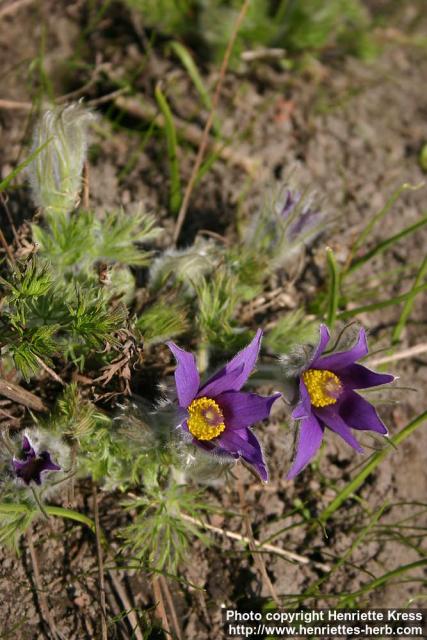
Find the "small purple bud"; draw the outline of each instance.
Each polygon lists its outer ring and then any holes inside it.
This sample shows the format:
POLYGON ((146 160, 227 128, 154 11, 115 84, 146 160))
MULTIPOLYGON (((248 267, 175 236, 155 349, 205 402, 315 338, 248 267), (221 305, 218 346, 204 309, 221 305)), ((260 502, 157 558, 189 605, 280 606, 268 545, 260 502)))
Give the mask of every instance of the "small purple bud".
POLYGON ((294 208, 299 202, 301 198, 301 194, 298 192, 291 193, 293 192, 289 189, 287 189, 285 199, 283 204, 281 208, 280 214, 283 218, 287 218, 292 212, 294 208))
POLYGON ((12 464, 16 477, 22 479, 27 486, 33 481, 38 485, 42 484, 41 473, 48 471, 58 471, 62 468, 53 462, 49 451, 43 451, 37 454, 28 437, 24 435, 22 443, 22 458, 19 459, 13 458, 12 464))

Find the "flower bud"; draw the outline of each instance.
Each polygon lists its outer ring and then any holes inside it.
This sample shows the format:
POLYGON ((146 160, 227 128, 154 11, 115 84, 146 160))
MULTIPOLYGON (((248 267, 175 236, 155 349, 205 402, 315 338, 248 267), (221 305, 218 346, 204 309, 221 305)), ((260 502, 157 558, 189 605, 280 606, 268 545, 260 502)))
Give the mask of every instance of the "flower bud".
POLYGON ((81 103, 76 103, 63 107, 52 107, 44 112, 35 127, 31 151, 34 152, 43 147, 30 164, 28 170, 33 196, 36 205, 44 209, 45 213, 58 213, 67 214, 75 208, 78 202, 82 179, 82 172, 87 150, 87 132, 88 126, 95 117, 92 113, 83 107, 81 103))

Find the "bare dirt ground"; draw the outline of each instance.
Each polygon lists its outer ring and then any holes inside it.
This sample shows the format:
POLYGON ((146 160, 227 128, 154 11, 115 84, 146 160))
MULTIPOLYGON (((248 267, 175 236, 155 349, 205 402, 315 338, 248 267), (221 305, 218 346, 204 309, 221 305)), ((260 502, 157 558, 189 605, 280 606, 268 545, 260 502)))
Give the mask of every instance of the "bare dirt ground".
MULTIPOLYGON (((324 266, 324 243, 334 248, 337 256, 344 261, 350 241, 397 187, 406 181, 416 185, 425 179, 418 162, 419 149, 427 140, 427 52, 390 41, 377 60, 368 64, 351 59, 331 58, 299 76, 262 63, 240 75, 229 74, 221 107, 222 126, 235 138, 234 153, 263 167, 256 180, 231 162, 218 161, 195 192, 187 219, 183 242, 189 242, 201 228, 224 234, 232 240, 234 215, 250 216, 274 181, 285 177, 296 161, 300 163, 306 176, 338 217, 336 227, 313 248, 305 273, 288 290, 295 305, 311 297, 317 285, 315 272, 324 266)), ((54 95, 64 95, 88 81, 88 70, 66 64, 80 46, 80 56, 90 67, 106 65, 106 71, 84 93, 93 100, 114 90, 107 77, 133 71, 145 61, 136 83, 138 90, 152 102, 154 84, 163 78, 176 115, 199 126, 205 117, 184 71, 158 50, 146 60, 139 32, 124 9, 113 3, 95 30, 83 39, 81 33, 88 20, 86 2, 45 2, 27 6, 0 21, 2 98, 23 103, 19 108, 0 108, 0 169, 2 178, 25 156, 31 115, 25 106, 37 93, 34 67, 44 30, 44 69, 53 82, 54 95)), ((181 568, 183 583, 172 582, 172 589, 185 637, 202 640, 221 637, 220 605, 250 607, 271 594, 252 558, 240 545, 222 536, 214 536, 209 550, 196 541, 189 562, 181 568)), ((90 174, 92 203, 101 209, 141 200, 171 229, 171 223, 166 219, 167 193, 165 186, 167 171, 162 137, 152 138, 141 151, 141 138, 131 131, 147 125, 123 112, 120 127, 110 125, 119 110, 111 100, 98 107, 105 117, 95 132, 90 174), (131 169, 117 178, 132 157, 131 169)), ((292 452, 292 437, 284 426, 279 409, 269 430, 263 434, 265 449, 270 452, 271 484, 259 487, 248 474, 244 476, 245 494, 255 537, 265 539, 293 520, 284 518, 298 499, 314 514, 319 513, 334 495, 326 479, 343 482, 351 477, 360 461, 337 439, 329 438, 319 460, 319 469, 307 469, 293 483, 284 480, 292 452)), ((36 524, 34 542, 39 555, 42 581, 57 628, 67 640, 98 637, 99 611, 96 586, 97 570, 94 542, 89 531, 57 520, 47 526, 36 524)), ((273 543, 308 557, 309 564, 290 563, 276 554, 263 556, 275 592, 281 596, 303 593, 322 573, 314 563, 338 559, 353 542, 360 507, 352 501, 334 519, 324 535, 321 529, 290 529, 273 543)), ((421 430, 387 458, 359 493, 362 501, 372 513, 386 503, 424 503, 427 489, 427 431, 421 430)), ((28 547, 23 539, 20 558, 0 549, 0 637, 26 640, 44 638, 28 547)), ((348 563, 321 586, 327 603, 327 595, 357 591, 367 579, 418 559, 418 554, 400 541, 379 535, 367 537, 348 563)), ((426 358, 425 354, 388 367, 410 391, 392 392, 397 404, 382 404, 382 415, 393 434, 425 408, 426 358)), ((411 263, 415 272, 425 253, 427 233, 425 228, 376 260, 375 273, 363 272, 361 280, 411 263)), ((387 236, 417 220, 424 211, 425 189, 404 193, 376 232, 377 238, 387 236)), ((422 582, 409 582, 379 588, 358 601, 373 606, 403 606, 423 593, 422 582)), ((147 612, 154 604, 148 577, 138 571, 119 574, 131 605, 147 612)), ((395 307, 359 318, 376 340, 385 347, 400 309, 395 307)), ((426 341, 426 300, 419 297, 399 348, 403 349, 426 341)), ((29 219, 34 213, 25 186, 9 192, 9 207, 16 220, 29 219)), ((101 522, 107 532, 119 524, 118 496, 105 495, 100 502, 101 522)), ((209 488, 213 502, 234 511, 238 500, 235 486, 218 484, 209 488)), ((213 525, 245 534, 241 517, 211 516, 213 525)), ((90 512, 92 508, 90 483, 81 482, 74 508, 90 512)), ((399 288, 382 285, 378 298, 407 291, 411 281, 400 281, 399 288)), ((185 144, 181 163, 188 176, 194 159, 194 147, 185 144)), ((391 523, 404 513, 414 518, 415 505, 404 505, 385 516, 391 523)), ((417 518, 417 525, 427 527, 426 512, 417 518)), ((130 637, 118 623, 116 637, 130 637)), ((423 569, 415 569, 410 575, 423 580, 423 569)), ((108 577, 106 590, 113 595, 115 587, 108 577)), ((4 211, 0 221, 6 226, 4 211)))

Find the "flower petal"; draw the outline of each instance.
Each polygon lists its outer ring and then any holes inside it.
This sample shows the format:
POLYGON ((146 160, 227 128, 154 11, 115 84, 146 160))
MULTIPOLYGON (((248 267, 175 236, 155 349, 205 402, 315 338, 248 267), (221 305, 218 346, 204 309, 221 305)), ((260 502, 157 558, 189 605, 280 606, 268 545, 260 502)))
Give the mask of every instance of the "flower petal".
POLYGON ((259 353, 262 335, 262 330, 259 328, 254 338, 248 346, 241 351, 223 368, 211 377, 200 390, 201 395, 207 395, 214 397, 223 391, 239 391, 246 381, 253 370, 259 353), (236 370, 239 372, 236 376, 236 370))
POLYGON ((61 470, 61 467, 55 463, 53 461, 49 452, 47 451, 42 451, 39 455, 40 458, 43 462, 43 467, 41 471, 45 471, 50 470, 58 471, 61 470))
POLYGON ((200 379, 193 354, 185 351, 172 342, 167 342, 166 344, 172 352, 177 362, 177 367, 175 371, 175 378, 178 400, 180 406, 186 409, 195 397, 198 391, 200 383, 200 379))
POLYGON ((345 395, 340 402, 339 412, 346 424, 355 429, 373 431, 385 435, 389 432, 382 421, 379 417, 373 405, 356 393, 352 391, 347 391, 345 395))
POLYGON ((251 426, 255 423, 268 418, 272 405, 281 395, 279 392, 271 396, 264 397, 257 394, 234 391, 228 391, 215 397, 224 415, 224 420, 227 429, 240 429, 251 426))
POLYGON ((268 472, 260 444, 254 433, 248 429, 243 429, 239 431, 226 429, 216 441, 226 451, 233 455, 237 455, 253 466, 263 481, 268 482, 268 472))
POLYGON ((310 397, 308 391, 304 382, 301 377, 299 385, 300 399, 298 403, 290 416, 294 419, 299 419, 306 418, 310 416, 312 412, 311 407, 311 402, 310 397))
POLYGON ((319 448, 323 437, 323 428, 320 424, 315 415, 312 414, 301 421, 300 426, 298 439, 297 452, 292 466, 287 476, 287 479, 292 479, 304 468, 315 455, 319 448))
POLYGON ((222 377, 219 377, 213 381, 209 381, 203 386, 201 388, 198 394, 198 397, 206 396, 215 398, 224 392, 230 390, 235 382, 238 381, 243 371, 244 367, 243 362, 240 365, 222 377))
POLYGON ((312 361, 311 368, 326 369, 333 371, 338 371, 347 367, 368 354, 368 348, 365 330, 361 327, 357 342, 350 350, 343 352, 339 352, 328 355, 312 361))
POLYGON ((26 435, 24 435, 22 441, 22 450, 26 458, 27 457, 35 457, 35 451, 31 444, 30 440, 29 439, 26 435))
POLYGON ((349 427, 340 415, 338 414, 336 404, 331 407, 316 408, 315 412, 316 416, 332 430, 343 438, 352 448, 361 453, 363 449, 351 432, 349 427))
POLYGON ((351 389, 365 389, 393 382, 395 378, 393 375, 374 372, 362 365, 358 364, 353 364, 348 367, 340 374, 340 378, 347 387, 351 389))
POLYGON ((320 335, 318 344, 315 348, 310 360, 306 368, 311 367, 316 360, 320 357, 325 350, 327 346, 330 339, 330 333, 328 327, 324 324, 320 324, 319 331, 320 335))

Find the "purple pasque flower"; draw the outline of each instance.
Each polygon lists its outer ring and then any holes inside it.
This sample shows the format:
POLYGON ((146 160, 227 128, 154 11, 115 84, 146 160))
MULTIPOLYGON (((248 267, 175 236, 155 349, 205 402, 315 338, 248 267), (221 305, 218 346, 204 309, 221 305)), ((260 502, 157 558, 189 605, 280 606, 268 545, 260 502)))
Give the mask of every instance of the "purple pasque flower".
POLYGON ((260 347, 262 331, 258 330, 252 342, 240 352, 223 368, 202 385, 193 355, 183 350, 172 342, 167 343, 177 361, 175 377, 179 407, 187 413, 179 426, 191 439, 192 443, 214 455, 225 457, 242 458, 255 469, 263 481, 268 481, 268 472, 259 441, 249 427, 257 422, 268 418, 273 403, 282 394, 278 393, 268 397, 240 391, 254 368, 260 347))
POLYGON ((363 452, 362 448, 352 433, 352 429, 372 431, 383 435, 387 435, 387 429, 379 417, 373 405, 357 393, 355 389, 365 389, 389 383, 394 380, 394 376, 375 372, 355 362, 369 353, 364 329, 360 329, 356 344, 350 350, 323 355, 331 336, 326 326, 322 324, 320 328, 320 339, 310 360, 300 375, 299 382, 299 401, 292 414, 293 419, 300 420, 300 428, 296 456, 287 478, 294 478, 315 455, 321 444, 326 426, 339 435, 358 452, 363 452))
POLYGON ((316 230, 324 217, 323 212, 318 209, 312 207, 311 202, 304 202, 300 203, 302 195, 299 191, 291 190, 288 187, 285 194, 284 200, 278 207, 279 215, 289 226, 287 230, 287 234, 289 242, 293 242, 299 239, 304 240, 304 236, 316 230))
POLYGON ((36 452, 28 437, 24 435, 22 443, 22 458, 17 459, 13 457, 12 464, 16 476, 21 479, 27 486, 33 481, 38 485, 42 484, 41 473, 48 471, 58 471, 62 468, 52 461, 50 453, 47 451, 36 452))

